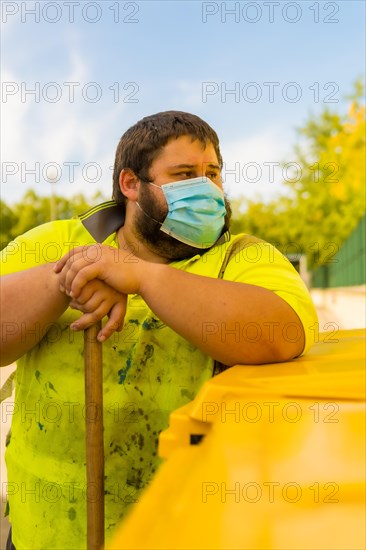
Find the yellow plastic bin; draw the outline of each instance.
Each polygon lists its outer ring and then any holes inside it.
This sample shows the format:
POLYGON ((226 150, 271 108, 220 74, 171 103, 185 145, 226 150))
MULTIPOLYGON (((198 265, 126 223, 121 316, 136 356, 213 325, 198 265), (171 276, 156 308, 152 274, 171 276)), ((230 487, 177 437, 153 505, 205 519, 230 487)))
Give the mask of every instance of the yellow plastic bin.
POLYGON ((172 413, 169 429, 160 435, 160 454, 167 459, 149 487, 106 548, 111 549, 209 549, 348 550, 365 548, 364 480, 365 470, 365 360, 365 331, 341 331, 331 342, 329 334, 324 335, 308 355, 288 363, 260 366, 236 366, 209 381, 190 404, 172 413))

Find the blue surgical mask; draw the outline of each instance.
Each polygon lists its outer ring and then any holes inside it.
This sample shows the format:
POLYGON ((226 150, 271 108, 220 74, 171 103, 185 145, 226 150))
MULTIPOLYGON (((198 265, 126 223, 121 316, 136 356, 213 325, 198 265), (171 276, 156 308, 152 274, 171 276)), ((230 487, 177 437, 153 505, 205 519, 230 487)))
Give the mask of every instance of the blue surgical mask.
POLYGON ((170 183, 159 186, 151 182, 150 184, 163 191, 168 207, 168 213, 161 225, 160 229, 167 234, 184 243, 200 249, 210 248, 220 236, 225 223, 226 208, 223 191, 207 177, 199 177, 170 183))

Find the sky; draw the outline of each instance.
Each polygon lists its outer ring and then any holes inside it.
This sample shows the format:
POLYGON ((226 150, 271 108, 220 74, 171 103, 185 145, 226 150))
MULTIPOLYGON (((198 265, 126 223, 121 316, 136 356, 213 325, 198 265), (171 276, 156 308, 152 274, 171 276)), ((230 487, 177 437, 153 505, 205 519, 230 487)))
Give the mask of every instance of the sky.
POLYGON ((218 133, 224 161, 223 178, 228 197, 268 200, 285 191, 280 180, 299 177, 302 167, 292 164, 297 160, 293 149, 300 143, 297 129, 326 108, 345 113, 347 103, 344 98, 352 93, 355 80, 364 76, 365 58, 365 1, 306 1, 204 2, 195 0, 175 1, 9 1, 1 0, 1 198, 9 205, 20 200, 27 189, 32 188, 40 195, 56 194, 68 197, 80 192, 89 198, 98 190, 110 199, 115 150, 121 135, 138 120, 153 113, 172 109, 192 112, 206 120, 218 133))

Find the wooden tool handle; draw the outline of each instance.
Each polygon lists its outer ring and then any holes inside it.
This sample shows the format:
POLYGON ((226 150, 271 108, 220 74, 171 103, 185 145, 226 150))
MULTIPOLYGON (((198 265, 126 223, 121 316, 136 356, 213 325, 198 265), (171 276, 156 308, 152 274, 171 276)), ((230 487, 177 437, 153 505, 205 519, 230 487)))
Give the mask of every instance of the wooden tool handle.
POLYGON ((102 345, 97 339, 97 335, 101 329, 100 321, 84 331, 84 356, 85 378, 85 408, 86 430, 86 456, 87 488, 86 492, 87 506, 87 550, 100 550, 104 544, 104 454, 103 431, 103 380, 102 357, 102 345))

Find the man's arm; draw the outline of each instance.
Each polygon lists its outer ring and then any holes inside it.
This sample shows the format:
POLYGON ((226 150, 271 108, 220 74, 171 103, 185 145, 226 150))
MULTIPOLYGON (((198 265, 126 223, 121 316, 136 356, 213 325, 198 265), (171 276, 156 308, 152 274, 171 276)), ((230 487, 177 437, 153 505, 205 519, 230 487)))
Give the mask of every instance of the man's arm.
POLYGON ((0 278, 1 304, 1 366, 7 365, 19 358, 41 340, 44 334, 44 328, 48 324, 54 322, 67 308, 70 300, 60 289, 59 276, 55 273, 53 264, 45 264, 30 269, 12 274, 5 275, 0 278))
MULTIPOLYGON (((149 306, 160 319, 193 344, 217 360, 228 365, 240 364, 257 364, 288 360, 300 354, 304 347, 304 331, 298 316, 290 306, 273 292, 258 286, 236 282, 225 281, 188 273, 167 265, 147 262, 137 258, 132 262, 131 254, 102 246, 95 262, 91 261, 83 248, 76 249, 57 263, 56 270, 61 273, 61 281, 65 291, 77 299, 88 281, 99 278, 120 292, 140 294, 149 306), (289 338, 284 337, 289 326, 293 329, 289 338)), ((86 327, 82 317, 78 322, 79 330, 86 327)))
MULTIPOLYGON (((5 366, 20 357, 38 343, 44 335, 48 325, 58 319, 68 306, 84 313, 83 318, 90 325, 108 315, 109 318, 102 328, 100 334, 102 340, 108 338, 113 332, 122 330, 126 307, 127 297, 99 280, 94 280, 85 285, 78 299, 70 302, 70 298, 60 291, 60 276, 55 273, 53 264, 45 264, 22 272, 6 275, 0 278, 1 298, 1 326, 2 334, 1 357, 1 366, 5 366)), ((77 329, 78 320, 71 325, 71 329, 77 329)))
POLYGON ((140 293, 149 306, 159 318, 193 344, 217 360, 227 365, 242 364, 258 364, 289 360, 300 354, 304 347, 305 340, 303 327, 296 313, 284 300, 271 291, 261 287, 238 282, 225 281, 192 274, 159 264, 152 264, 141 284, 140 293), (293 324, 290 338, 285 338, 288 325, 293 324))

